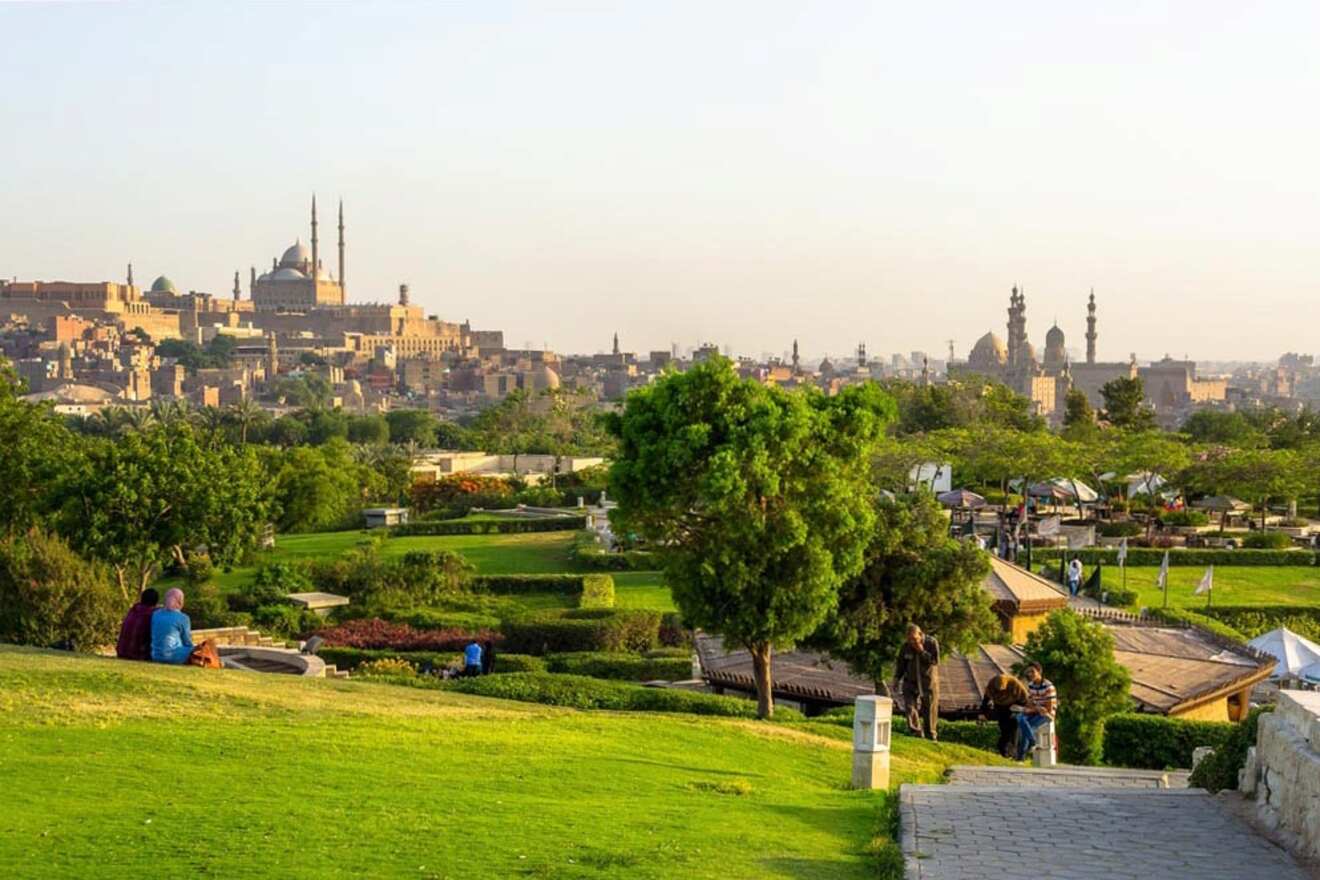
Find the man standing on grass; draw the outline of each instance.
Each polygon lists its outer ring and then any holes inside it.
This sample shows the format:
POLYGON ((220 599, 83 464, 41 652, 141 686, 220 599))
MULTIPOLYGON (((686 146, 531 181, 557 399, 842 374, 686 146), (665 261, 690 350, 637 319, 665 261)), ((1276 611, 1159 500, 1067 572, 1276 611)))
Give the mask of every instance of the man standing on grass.
POLYGON ((910 730, 916 735, 929 738, 933 741, 937 739, 939 646, 936 638, 924 634, 918 625, 909 623, 906 640, 898 655, 896 688, 902 694, 910 730))
POLYGON ((474 640, 464 648, 464 669, 463 673, 464 677, 473 677, 480 676, 483 671, 483 651, 481 645, 474 640))
POLYGON ((1034 750, 1037 744, 1036 730, 1054 719, 1057 709, 1058 698, 1056 689, 1050 681, 1044 678, 1041 665, 1033 660, 1026 669, 1028 701, 1022 714, 1018 716, 1018 743, 1017 760, 1024 760, 1028 752, 1034 750))
POLYGON ((992 718, 997 722, 999 729, 998 750, 1001 756, 1009 759, 1014 753, 1014 742, 1018 727, 1018 721, 1015 709, 1019 710, 1029 704, 1030 700, 1027 688, 1016 676, 1005 673, 995 676, 987 685, 981 707, 981 714, 992 718))

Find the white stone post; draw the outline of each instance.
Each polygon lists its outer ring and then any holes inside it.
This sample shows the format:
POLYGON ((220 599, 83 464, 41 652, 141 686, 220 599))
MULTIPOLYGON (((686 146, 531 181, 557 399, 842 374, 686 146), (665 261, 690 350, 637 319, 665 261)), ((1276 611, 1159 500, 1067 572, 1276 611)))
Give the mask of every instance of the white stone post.
POLYGON ((852 787, 859 789, 888 789, 890 770, 890 742, 892 722, 892 702, 891 698, 875 695, 864 695, 856 698, 854 725, 852 787))
POLYGON ((1051 719, 1036 730, 1037 748, 1032 757, 1033 765, 1039 768, 1048 768, 1056 766, 1057 758, 1055 743, 1055 721, 1051 719))

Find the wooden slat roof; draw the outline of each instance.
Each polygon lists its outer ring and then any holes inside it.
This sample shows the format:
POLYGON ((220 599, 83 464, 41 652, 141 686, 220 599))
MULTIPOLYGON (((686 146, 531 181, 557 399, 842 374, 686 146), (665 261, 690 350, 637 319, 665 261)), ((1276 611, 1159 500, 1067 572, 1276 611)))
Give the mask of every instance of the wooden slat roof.
POLYGON ((992 597, 997 605, 1005 606, 1019 613, 1037 613, 1067 606, 1067 595, 1062 588, 1051 581, 1014 564, 990 554, 991 571, 983 581, 983 586, 992 597))

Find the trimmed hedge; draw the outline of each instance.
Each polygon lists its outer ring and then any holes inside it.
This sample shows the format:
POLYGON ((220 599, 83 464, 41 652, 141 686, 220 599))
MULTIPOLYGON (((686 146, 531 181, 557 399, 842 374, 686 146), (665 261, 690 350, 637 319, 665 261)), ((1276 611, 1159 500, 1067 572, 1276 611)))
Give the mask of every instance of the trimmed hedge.
MULTIPOLYGON (((1292 550, 1212 549, 1175 549, 1168 550, 1170 566, 1204 566, 1208 565, 1241 566, 1311 566, 1316 564, 1316 554, 1312 551, 1297 549, 1292 550)), ((1037 548, 1032 551, 1034 561, 1057 561, 1064 553, 1070 559, 1076 555, 1085 565, 1117 565, 1117 548, 1086 548, 1078 550, 1064 550, 1056 548, 1037 548)), ((1160 566, 1166 549, 1129 547, 1127 561, 1128 566, 1160 566)))
MULTIPOLYGON (((381 649, 376 650, 334 647, 322 647, 317 652, 317 656, 341 669, 352 671, 363 663, 378 660, 400 659, 405 660, 420 668, 429 663, 432 668, 438 670, 447 666, 455 665, 461 660, 462 654, 453 652, 395 651, 381 649)), ((496 651, 494 673, 532 672, 544 671, 545 665, 541 658, 517 654, 506 654, 496 651)))
POLYGON ((1237 725, 1229 722, 1195 721, 1148 714, 1120 714, 1106 718, 1103 737, 1103 760, 1106 765, 1158 770, 1192 767, 1192 751, 1197 747, 1210 746, 1218 750, 1226 744, 1237 725))
POLYGON ((456 629, 474 632, 482 630, 498 630, 500 623, 498 616, 477 611, 453 611, 431 608, 419 609, 388 609, 380 611, 381 616, 388 620, 407 624, 417 629, 456 629))
MULTIPOLYGON (((542 673, 514 673, 453 680, 444 684, 444 689, 480 696, 588 710, 655 711, 746 718, 756 718, 756 703, 749 700, 675 689, 653 688, 580 676, 542 673)), ((776 719, 801 720, 801 713, 781 707, 775 714, 776 719)))
POLYGON ((492 520, 418 521, 394 526, 389 529, 391 536, 411 536, 422 535, 433 536, 489 534, 513 534, 581 530, 586 528, 586 518, 582 516, 564 516, 562 517, 527 519, 515 518, 492 520))
POLYGON ((673 681, 690 679, 692 672, 691 656, 673 657, 639 656, 633 654, 610 652, 578 652, 548 655, 544 658, 546 672, 586 676, 593 678, 629 681, 651 681, 656 680, 673 681))
POLYGON ((530 593, 554 593, 573 597, 580 608, 613 608, 615 601, 615 590, 613 578, 607 574, 551 574, 547 575, 491 575, 476 577, 473 582, 473 590, 499 595, 516 595, 530 593))
POLYGON ((604 651, 609 652, 632 651, 641 652, 653 649, 658 643, 661 612, 638 609, 576 609, 572 610, 552 610, 504 621, 501 628, 504 638, 503 647, 512 652, 540 655, 555 653, 604 651))
POLYGON ((1293 546, 1293 540, 1287 533, 1279 531, 1258 531, 1247 534, 1242 541, 1243 547, 1258 549, 1283 549, 1293 546))
POLYGON ((570 555, 574 562, 585 568, 598 571, 648 571, 657 570, 661 567, 658 557, 652 551, 632 550, 613 552, 603 549, 588 536, 587 540, 579 541, 573 548, 570 555))
POLYGON ((1296 605, 1240 606, 1224 605, 1202 609, 1200 613, 1243 634, 1244 638, 1253 638, 1280 627, 1285 627, 1309 639, 1320 640, 1320 607, 1296 605))

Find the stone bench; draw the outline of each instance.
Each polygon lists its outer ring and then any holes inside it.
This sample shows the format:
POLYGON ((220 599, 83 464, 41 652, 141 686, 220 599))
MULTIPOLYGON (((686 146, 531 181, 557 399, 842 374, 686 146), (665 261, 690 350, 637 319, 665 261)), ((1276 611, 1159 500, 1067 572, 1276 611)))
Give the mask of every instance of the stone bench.
POLYGON ((325 592, 314 591, 310 592, 292 593, 287 596, 289 601, 323 616, 327 615, 332 608, 350 605, 350 599, 344 596, 325 592))

